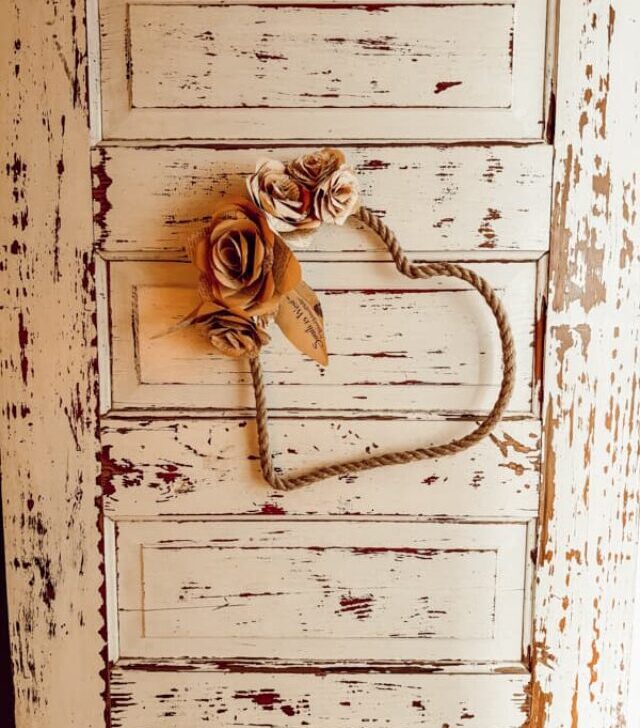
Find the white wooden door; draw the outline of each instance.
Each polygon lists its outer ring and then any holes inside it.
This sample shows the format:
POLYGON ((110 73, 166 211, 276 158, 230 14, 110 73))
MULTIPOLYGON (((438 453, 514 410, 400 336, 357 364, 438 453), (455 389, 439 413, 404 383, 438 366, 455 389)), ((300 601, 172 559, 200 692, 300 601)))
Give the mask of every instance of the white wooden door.
MULTIPOLYGON (((600 248, 583 229, 579 209, 609 222, 611 174, 605 166, 607 73, 594 80, 600 56, 581 70, 592 95, 574 85, 582 59, 571 40, 601 48, 614 37, 615 13, 568 10, 558 46, 558 9, 546 0, 326 3, 94 0, 87 4, 87 54, 76 35, 85 17, 73 6, 26 23, 18 12, 12 52, 18 60, 29 27, 29 48, 55 27, 45 59, 61 58, 69 93, 55 106, 42 89, 41 113, 29 116, 30 135, 48 133, 50 168, 57 173, 57 206, 37 223, 55 239, 46 279, 18 264, 4 293, 25 301, 12 319, 4 369, 27 394, 21 406, 4 397, 9 428, 3 458, 20 487, 20 509, 6 498, 10 576, 19 727, 191 728, 388 726, 394 728, 578 728, 579 705, 590 728, 611 728, 613 675, 624 651, 623 628, 602 644, 600 592, 585 586, 593 607, 574 597, 571 580, 615 577, 606 608, 613 617, 632 608, 613 593, 633 581, 635 528, 606 542, 603 484, 599 535, 589 534, 590 468, 615 472, 606 486, 620 494, 623 523, 634 520, 629 474, 638 403, 623 393, 624 414, 602 411, 603 426, 625 428, 606 448, 573 431, 592 418, 584 401, 571 402, 573 387, 587 386, 591 322, 599 326, 601 348, 620 336, 608 322, 614 307, 628 324, 618 377, 630 382, 636 328, 627 296, 637 256, 625 242, 608 254, 623 270, 617 309, 598 284, 614 281, 600 248), (508 310, 515 338, 517 378, 508 413, 493 434, 475 448, 449 458, 370 471, 288 493, 269 490, 259 472, 249 366, 219 357, 192 329, 157 337, 196 304, 196 273, 184 254, 184 241, 205 222, 216 200, 241 191, 259 156, 285 159, 326 143, 343 148, 361 181, 364 202, 386 220, 412 259, 462 261, 492 283, 508 310), (607 199, 569 209, 587 163, 594 167, 585 190, 607 199), (559 136, 554 136, 556 74, 567 67, 559 136), (86 498, 98 445, 98 496, 86 498), (84 215, 91 163, 93 224, 84 215), (547 323, 550 233, 555 257, 547 323), (581 351, 585 369, 566 364, 573 349, 581 351), (58 371, 39 374, 52 350, 58 371), (77 69, 90 68, 85 94, 77 69), (70 323, 61 337, 53 313, 70 323), (575 667, 564 678, 558 655, 575 667), (615 453, 625 452, 628 468, 622 473, 615 453), (69 118, 76 146, 64 142, 69 118), (38 591, 40 607, 30 606, 29 591, 38 591), (606 646, 608 673, 597 666, 606 646), (608 21, 603 37, 586 37, 608 21)), ((495 324, 474 290, 445 278, 418 282, 398 275, 378 239, 359 224, 321 230, 299 258, 324 307, 331 364, 324 369, 292 352, 276 332, 263 358, 272 414, 272 443, 279 465, 293 471, 364 454, 445 441, 470 431, 495 400, 501 377, 495 324)), ((31 165, 17 158, 7 165, 13 203, 11 254, 31 260, 29 212, 19 206, 33 187, 31 165)), ((630 240, 636 179, 620 178, 621 214, 630 240)))
MULTIPOLYGON (((547 2, 353 5, 180 3, 164 4, 100 0, 102 138, 93 153, 99 267, 102 473, 109 621, 111 719, 113 728, 179 728, 208 723, 218 726, 354 726, 515 728, 528 712, 533 574, 540 477, 540 382, 553 149, 542 140, 547 2), (507 418, 484 444, 456 457, 335 479, 286 495, 267 489, 259 473, 249 365, 217 356, 195 330, 157 337, 197 304, 196 271, 184 258, 183 243, 206 219, 217 199, 243 190, 244 178, 262 155, 290 159, 312 144, 309 139, 344 145, 369 205, 381 214, 415 259, 465 261, 492 283, 508 308, 516 340, 517 382, 507 418)), ((303 360, 276 335, 263 357, 273 415, 273 443, 282 466, 295 470, 369 452, 444 440, 467 432, 494 401, 501 374, 495 323, 474 290, 451 280, 415 281, 399 277, 378 239, 357 224, 321 231, 301 257, 306 279, 321 297, 329 339, 330 367, 303 360)))

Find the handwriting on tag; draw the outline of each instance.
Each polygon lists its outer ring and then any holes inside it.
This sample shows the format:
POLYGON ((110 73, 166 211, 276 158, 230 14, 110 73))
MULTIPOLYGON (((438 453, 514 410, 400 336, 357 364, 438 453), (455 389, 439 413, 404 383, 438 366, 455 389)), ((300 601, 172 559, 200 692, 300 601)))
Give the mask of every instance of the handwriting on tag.
POLYGON ((328 356, 324 330, 323 315, 319 299, 313 290, 302 280, 295 289, 284 296, 277 313, 275 321, 284 334, 297 349, 323 366, 328 365, 328 356))

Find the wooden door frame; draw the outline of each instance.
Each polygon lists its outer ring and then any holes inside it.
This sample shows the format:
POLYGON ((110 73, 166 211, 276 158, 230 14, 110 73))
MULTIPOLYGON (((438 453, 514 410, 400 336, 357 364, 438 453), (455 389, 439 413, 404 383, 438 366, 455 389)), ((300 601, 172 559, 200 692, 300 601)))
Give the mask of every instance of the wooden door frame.
POLYGON ((1 280, 0 301, 0 370, 2 495, 17 727, 93 727, 104 726, 106 658, 104 617, 99 610, 103 585, 99 502, 97 488, 98 462, 97 371, 94 273, 85 17, 83 0, 52 0, 48 2, 13 0, 3 5, 0 121, 2 172, 0 179, 1 280))
MULTIPOLYGON (((106 659, 100 505, 97 488, 98 406, 94 268, 90 190, 87 55, 84 2, 10 0, 3 22, 2 95, 0 122, 4 174, 0 178, 0 222, 2 231, 0 364, 2 410, 1 457, 9 607, 18 728, 104 727, 105 723, 106 659)), ((558 63, 550 279, 546 326, 544 484, 539 539, 530 728, 609 728, 626 725, 638 535, 640 393, 636 391, 638 375, 640 258, 637 249, 638 148, 640 144, 640 71, 634 65, 635 34, 640 27, 640 8, 635 0, 560 0, 558 63)))
POLYGON ((633 0, 560 0, 558 24, 554 170, 545 351, 543 422, 543 487, 537 555, 531 727, 611 728, 626 725, 634 615, 634 590, 638 551, 640 394, 638 390, 640 337, 640 273, 638 199, 640 192, 640 68, 633 56, 640 25, 640 6, 633 0))

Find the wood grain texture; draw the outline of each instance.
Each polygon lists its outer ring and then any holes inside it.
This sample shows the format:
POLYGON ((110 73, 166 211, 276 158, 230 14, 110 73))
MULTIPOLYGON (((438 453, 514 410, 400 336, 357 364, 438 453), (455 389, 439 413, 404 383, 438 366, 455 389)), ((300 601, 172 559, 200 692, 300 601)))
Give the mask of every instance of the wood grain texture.
POLYGON ((155 670, 151 664, 148 671, 127 666, 115 668, 112 674, 112 728, 190 728, 201 723, 219 728, 248 728, 258 725, 268 728, 328 728, 378 725, 408 728, 432 728, 444 726, 471 728, 520 728, 527 705, 526 686, 529 677, 523 674, 368 674, 346 670, 338 674, 326 674, 312 665, 292 674, 265 674, 261 672, 208 671, 204 672, 188 670, 176 673, 155 670))
POLYGON ((372 7, 335 5, 221 5, 175 6, 133 4, 129 10, 131 107, 177 109, 189 107, 222 108, 352 108, 453 106, 489 108, 510 106, 512 69, 509 49, 514 22, 513 5, 387 5, 376 12, 372 7))
MULTIPOLYGON (((358 176, 366 204, 385 219, 407 252, 490 255, 502 255, 507 251, 538 256, 548 249, 552 151, 548 145, 510 146, 461 146, 411 146, 351 147, 345 151, 358 176)), ((245 176, 253 172, 258 159, 266 157, 290 160, 307 150, 303 148, 245 148, 100 146, 93 155, 95 212, 95 236, 102 250, 111 255, 158 252, 165 254, 183 253, 185 240, 206 222, 214 205, 227 195, 245 194, 245 176)), ((343 252, 373 255, 386 253, 378 237, 359 223, 351 222, 343 227, 323 226, 299 257, 310 258, 308 251, 329 257, 343 252)))
POLYGON ((634 52, 640 20, 640 6, 624 0, 581 2, 560 3, 556 144, 545 387, 544 497, 539 547, 535 642, 536 678, 532 694, 531 727, 603 728, 632 725, 638 718, 627 710, 634 607, 638 544, 638 450, 640 419, 638 388, 638 359, 640 343, 640 270, 638 212, 638 171, 640 167, 640 72, 634 52))
MULTIPOLYGON (((639 398, 637 391, 640 265, 637 249, 639 76, 634 56, 640 12, 631 0, 561 0, 552 267, 545 383, 545 496, 542 504, 536 597, 535 679, 525 698, 526 674, 496 669, 485 678, 464 664, 455 675, 331 675, 308 666, 303 678, 293 669, 249 678, 236 666, 225 671, 227 682, 212 669, 149 661, 144 668, 113 670, 114 726, 185 728, 195 719, 229 725, 353 725, 356 714, 365 726, 374 721, 405 726, 458 725, 479 728, 516 728, 531 708, 528 728, 621 728, 635 718, 628 709, 635 575, 637 569, 639 398)), ((3 488, 7 546, 14 559, 9 565, 10 608, 19 728, 104 727, 101 599, 94 485, 96 470, 94 312, 89 215, 83 204, 89 184, 83 16, 75 2, 38 5, 12 0, 4 24, 2 137, 12 142, 3 155, 2 226, 8 230, 2 254, 2 311, 3 488)), ((263 121, 240 109, 236 117, 195 109, 162 116, 115 107, 104 117, 110 136, 220 136, 270 139, 294 129, 309 136, 385 138, 539 136, 541 112, 535 81, 515 85, 514 110, 476 115, 465 110, 428 109, 375 116, 368 126, 352 118, 332 123, 322 109, 280 116, 277 111, 263 121), (529 95, 525 108, 517 100, 523 90, 529 95)), ((519 53, 519 28, 531 29, 535 43, 542 3, 517 3, 514 78, 524 78, 518 64, 536 74, 537 44, 530 55, 519 53)), ((117 55, 119 65, 103 78, 105 92, 127 83, 124 26, 104 49, 117 55)), ((103 3, 102 20, 107 31, 116 2, 103 3)), ((462 91, 451 85, 442 95, 462 91)))
POLYGON ((123 657, 216 657, 269 658, 335 660, 487 660, 516 662, 522 657, 527 531, 526 523, 466 524, 355 522, 333 521, 306 523, 191 520, 179 521, 119 522, 117 528, 119 651, 123 657))
POLYGON ((542 0, 484 3, 463 2, 345 5, 338 2, 285 4, 271 1, 257 5, 176 2, 168 4, 101 0, 102 85, 105 138, 333 139, 526 138, 541 139, 546 5, 542 0))
MULTIPOLYGON (((324 370, 292 348, 277 329, 271 326, 272 341, 264 352, 263 362, 271 409, 322 410, 415 410, 464 413, 483 411, 493 404, 501 378, 498 335, 491 312, 474 290, 454 279, 411 280, 399 274, 392 263, 304 263, 305 280, 318 292, 324 312, 330 362, 324 370)), ((129 261, 110 264, 113 408, 142 407, 153 409, 176 407, 241 409, 253 407, 253 393, 248 364, 217 355, 200 332, 192 327, 159 337, 197 305, 196 272, 191 264, 129 261)), ((530 414, 532 405, 532 351, 537 267, 534 263, 475 263, 474 270, 488 279, 507 305, 516 345, 516 385, 509 411, 530 414)))
MULTIPOLYGON (((127 420, 110 417, 102 421, 102 486, 106 496, 105 509, 115 519, 151 516, 225 515, 274 517, 315 516, 427 516, 433 518, 532 518, 537 514, 539 487, 539 422, 528 420, 503 422, 490 438, 471 450, 454 457, 365 472, 284 494, 266 488, 260 471, 254 419, 127 420)), ((271 421, 272 444, 278 464, 291 471, 389 449, 436 442, 465 434, 475 425, 470 421, 403 419, 375 420, 288 418, 271 421)))
POLYGON ((18 728, 103 727, 105 674, 100 537, 96 499, 97 410, 94 303, 85 40, 83 3, 11 1, 3 4, 0 119, 2 172, 0 176, 0 272, 0 357, 2 429, 0 451, 11 645, 18 728))

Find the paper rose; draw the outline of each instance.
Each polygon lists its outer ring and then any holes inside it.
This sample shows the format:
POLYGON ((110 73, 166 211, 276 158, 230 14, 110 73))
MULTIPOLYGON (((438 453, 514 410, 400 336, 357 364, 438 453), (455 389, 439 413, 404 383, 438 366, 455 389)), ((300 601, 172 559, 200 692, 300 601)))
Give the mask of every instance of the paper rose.
POLYGON ((203 323, 208 337, 213 347, 224 355, 234 358, 245 356, 251 358, 257 356, 262 346, 270 341, 268 334, 252 319, 237 313, 222 310, 210 314, 203 323))
POLYGON ((203 325, 213 348, 227 356, 256 358, 269 337, 265 329, 270 324, 277 325, 293 346, 324 367, 329 362, 321 303, 315 292, 302 280, 300 264, 284 240, 302 248, 322 222, 341 226, 359 207, 359 187, 354 171, 346 163, 344 154, 338 149, 326 147, 317 151, 301 155, 288 163, 272 159, 261 159, 245 182, 249 198, 232 198, 218 204, 207 227, 190 240, 187 247, 189 256, 199 272, 200 304, 162 335, 192 325, 203 325))
POLYGON ((247 179, 247 188, 253 201, 265 214, 271 228, 275 231, 281 233, 291 232, 297 230, 310 230, 316 228, 320 225, 320 221, 311 216, 313 196, 310 190, 287 173, 285 166, 281 161, 265 159, 257 163, 255 173, 247 179))
POLYGON ((341 167, 345 164, 345 158, 343 153, 337 149, 328 147, 317 151, 302 155, 288 164, 287 170, 293 179, 302 184, 310 188, 314 188, 341 167))
POLYGON ((321 222, 341 225, 359 208, 359 190, 357 178, 350 167, 343 165, 322 181, 315 190, 314 205, 314 214, 321 222))
POLYGON ((230 311, 243 312, 247 315, 257 315, 275 311, 284 295, 295 288, 301 280, 301 270, 298 262, 282 239, 270 228, 265 217, 253 203, 243 197, 223 202, 214 210, 210 224, 205 233, 192 240, 189 247, 190 258, 200 272, 200 292, 203 299, 230 311))

